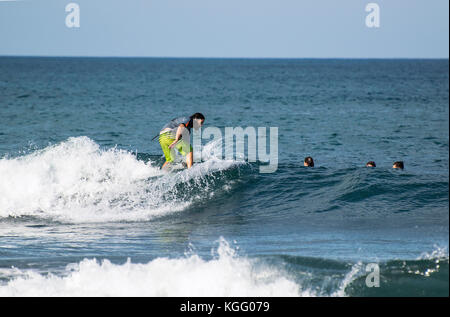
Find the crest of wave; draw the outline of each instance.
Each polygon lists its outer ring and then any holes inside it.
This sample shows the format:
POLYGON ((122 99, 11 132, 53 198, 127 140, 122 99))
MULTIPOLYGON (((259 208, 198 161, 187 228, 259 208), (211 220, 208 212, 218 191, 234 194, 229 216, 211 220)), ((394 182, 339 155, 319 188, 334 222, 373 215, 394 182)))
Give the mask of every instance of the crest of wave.
POLYGON ((93 141, 86 137, 77 137, 18 158, 3 158, 0 162, 0 217, 32 215, 42 217, 51 217, 59 220, 80 221, 106 221, 147 219, 166 212, 183 209, 184 202, 171 203, 163 194, 166 189, 163 179, 157 178, 163 174, 157 167, 139 160, 131 153, 113 148, 108 150, 103 150, 93 141))
POLYGON ((217 170, 223 170, 232 166, 237 162, 223 160, 206 154, 208 150, 216 145, 212 142, 206 146, 205 161, 179 173, 166 173, 152 163, 137 160, 135 155, 130 152, 113 148, 105 150, 88 137, 73 137, 65 141, 17 158, 4 158, 0 160, 0 217, 14 217, 27 216, 48 217, 56 220, 73 222, 138 221, 145 220, 172 212, 181 211, 192 203, 192 198, 188 195, 195 190, 210 190, 210 188, 193 188, 180 195, 178 185, 183 182, 188 188, 190 180, 196 181, 217 170))

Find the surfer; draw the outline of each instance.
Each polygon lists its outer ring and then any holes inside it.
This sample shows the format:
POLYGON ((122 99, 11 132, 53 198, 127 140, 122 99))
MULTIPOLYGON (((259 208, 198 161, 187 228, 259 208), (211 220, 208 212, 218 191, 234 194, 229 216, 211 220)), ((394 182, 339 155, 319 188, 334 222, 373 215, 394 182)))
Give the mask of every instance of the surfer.
POLYGON ((202 113, 196 113, 190 116, 175 118, 163 127, 159 134, 159 142, 163 151, 166 160, 162 167, 165 168, 170 163, 174 161, 174 156, 173 149, 175 149, 184 156, 186 156, 186 162, 187 168, 192 167, 193 161, 193 150, 190 144, 190 132, 192 128, 197 129, 203 125, 205 118, 202 113))
POLYGON ((366 163, 366 167, 376 167, 376 163, 374 161, 370 161, 366 163))

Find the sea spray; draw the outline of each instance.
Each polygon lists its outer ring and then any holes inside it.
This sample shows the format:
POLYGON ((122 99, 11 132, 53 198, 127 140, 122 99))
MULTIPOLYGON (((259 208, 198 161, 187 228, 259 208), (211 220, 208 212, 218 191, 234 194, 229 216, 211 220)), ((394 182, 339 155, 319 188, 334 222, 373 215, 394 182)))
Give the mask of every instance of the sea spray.
POLYGON ((4 158, 0 160, 0 217, 9 217, 32 216, 68 222, 140 221, 182 210, 195 201, 194 192, 206 198, 214 192, 214 186, 204 179, 213 172, 228 169, 238 163, 233 161, 222 161, 213 157, 203 163, 197 164, 191 169, 173 173, 165 173, 155 163, 138 160, 133 153, 115 148, 102 149, 92 140, 86 137, 73 137, 65 141, 17 158, 4 158), (206 187, 194 187, 200 183, 206 187))

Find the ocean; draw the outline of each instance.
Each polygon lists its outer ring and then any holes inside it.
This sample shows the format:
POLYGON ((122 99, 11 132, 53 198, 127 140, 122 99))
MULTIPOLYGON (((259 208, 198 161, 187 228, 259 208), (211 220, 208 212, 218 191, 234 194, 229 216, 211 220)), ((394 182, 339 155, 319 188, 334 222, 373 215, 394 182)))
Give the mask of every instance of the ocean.
POLYGON ((0 57, 0 296, 288 296, 449 296, 449 64, 446 60, 406 59, 227 59, 0 57), (203 140, 202 159, 191 168, 167 173, 160 168, 164 161, 159 143, 151 140, 170 119, 199 112, 206 115, 204 128, 255 127, 278 127, 277 166, 273 173, 260 173, 261 161, 221 157, 212 151, 220 142, 203 140), (306 155, 314 157, 314 168, 302 166, 306 155), (394 161, 404 161, 404 170, 392 169, 394 161), (376 161, 376 168, 364 167, 367 161, 376 161))

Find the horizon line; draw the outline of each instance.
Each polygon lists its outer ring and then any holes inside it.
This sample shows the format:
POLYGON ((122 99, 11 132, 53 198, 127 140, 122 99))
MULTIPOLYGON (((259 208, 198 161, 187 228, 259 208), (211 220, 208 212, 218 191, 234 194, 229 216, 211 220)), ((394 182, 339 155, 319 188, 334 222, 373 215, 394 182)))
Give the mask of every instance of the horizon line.
POLYGON ((248 57, 244 56, 240 57, 233 57, 227 56, 223 57, 217 56, 155 56, 133 55, 126 56, 104 55, 34 55, 18 54, 14 55, 6 54, 0 54, 0 58, 5 57, 18 57, 41 58, 144 58, 167 59, 292 59, 359 59, 363 60, 374 59, 403 59, 403 60, 407 59, 442 60, 448 60, 449 57, 388 57, 325 57, 248 57))

